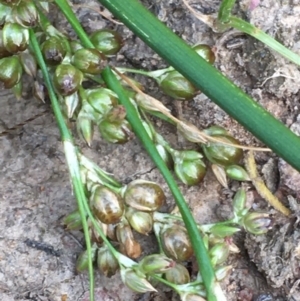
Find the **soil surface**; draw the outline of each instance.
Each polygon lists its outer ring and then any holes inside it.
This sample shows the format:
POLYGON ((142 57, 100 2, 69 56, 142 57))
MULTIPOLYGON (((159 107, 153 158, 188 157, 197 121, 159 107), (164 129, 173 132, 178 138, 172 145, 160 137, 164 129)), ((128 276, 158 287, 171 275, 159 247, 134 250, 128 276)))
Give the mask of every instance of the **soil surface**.
MULTIPOLYGON (((61 225, 62 217, 77 208, 72 193, 60 137, 50 106, 33 99, 29 87, 19 101, 8 90, 0 89, 1 116, 0 121, 0 133, 23 123, 13 131, 0 136, 0 297, 1 301, 26 300, 39 301, 88 300, 88 276, 75 273, 75 262, 78 255, 84 248, 84 240, 79 232, 66 232, 61 225)), ((240 253, 231 255, 228 261, 233 267, 231 274, 222 283, 228 301, 249 301, 300 300, 299 278, 300 272, 299 218, 300 174, 272 153, 255 153, 259 170, 267 185, 293 212, 292 217, 286 218, 269 206, 260 198, 251 185, 247 184, 248 194, 256 210, 263 210, 273 215, 275 225, 266 235, 256 236, 243 233, 235 236, 234 241, 240 249, 240 253)), ((251 37, 232 30, 218 34, 201 21, 179 0, 143 0, 144 4, 178 35, 190 44, 204 43, 213 47, 217 57, 215 66, 241 88, 300 136, 299 92, 300 69, 251 37)), ((158 182, 167 194, 167 208, 172 209, 174 202, 162 177, 136 139, 124 145, 114 145, 105 143, 97 133, 90 149, 79 139, 75 140, 86 155, 123 183, 136 179, 144 179, 158 182)), ((300 54, 300 1, 268 0, 241 0, 235 5, 234 13, 262 29, 296 53, 300 54)), ((179 103, 162 94, 154 82, 141 76, 135 76, 146 88, 147 92, 163 102, 175 116, 188 121, 202 129, 214 124, 223 126, 244 145, 262 146, 262 144, 201 93, 189 102, 179 103)), ((83 6, 87 5, 97 10, 101 6, 95 1, 74 1, 74 8, 87 33, 106 27, 118 30, 124 38, 126 44, 113 60, 117 66, 155 70, 166 66, 165 62, 126 28, 108 20, 95 11, 83 6)), ((226 219, 231 215, 232 197, 241 184, 231 180, 228 189, 223 189, 209 170, 200 186, 189 187, 179 184, 197 221, 201 223, 209 223, 226 219)), ((179 300, 177 295, 165 287, 159 285, 157 293, 136 294, 125 287, 118 274, 109 279, 97 273, 96 280, 96 301, 154 300, 158 301, 179 300)), ((157 130, 177 149, 196 148, 184 140, 173 127, 153 118, 157 130)), ((216 14, 220 1, 197 0, 189 2, 194 11, 205 15, 216 14)), ((64 32, 75 36, 62 16, 53 7, 52 14, 54 24, 64 32)), ((154 238, 142 241, 144 255, 157 251, 154 238)), ((69 124, 76 134, 74 123, 69 124)))

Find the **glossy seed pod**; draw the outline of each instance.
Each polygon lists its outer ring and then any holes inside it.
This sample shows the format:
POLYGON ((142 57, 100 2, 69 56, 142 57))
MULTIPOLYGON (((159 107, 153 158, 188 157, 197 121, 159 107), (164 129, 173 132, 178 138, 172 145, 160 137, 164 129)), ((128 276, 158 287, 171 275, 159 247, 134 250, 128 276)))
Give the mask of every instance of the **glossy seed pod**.
POLYGON ((105 88, 98 88, 96 89, 89 89, 85 90, 86 92, 87 100, 88 102, 94 109, 96 111, 102 116, 106 115, 113 107, 118 105, 118 100, 117 96, 114 92, 109 89, 105 88))
MULTIPOLYGON (((239 148, 237 148, 233 146, 227 145, 217 142, 210 141, 208 145, 203 145, 203 150, 208 160, 213 163, 219 164, 225 166, 236 164, 238 164, 241 159, 242 159, 243 155, 243 150, 239 148)), ((230 136, 217 135, 213 135, 213 137, 218 139, 227 143, 235 144, 239 145, 239 142, 234 138, 230 136)))
POLYGON ((197 91, 197 90, 194 85, 190 82, 177 71, 175 70, 168 72, 168 73, 159 84, 163 92, 168 95, 176 99, 181 100, 188 100, 192 99, 195 95, 197 91))
POLYGON ((153 224, 153 218, 151 213, 136 210, 132 207, 128 207, 127 209, 126 207, 126 217, 131 227, 136 231, 144 235, 148 235, 152 230, 153 224))
POLYGON ((6 57, 13 55, 5 48, 5 47, 3 43, 3 39, 2 30, 0 30, 0 59, 6 57))
POLYGON ((211 262, 212 266, 216 266, 221 264, 225 262, 227 259, 229 255, 229 249, 227 244, 225 243, 216 243, 209 251, 209 255, 211 259, 211 262))
POLYGON ((5 24, 2 30, 3 45, 10 53, 15 54, 16 54, 23 51, 27 49, 29 42, 29 30, 16 23, 5 23, 5 24))
POLYGON ((251 181, 251 180, 248 174, 244 168, 238 165, 228 165, 230 166, 226 166, 225 171, 229 178, 240 181, 251 181))
POLYGON ((0 1, 0 24, 0 28, 2 28, 8 17, 9 16, 10 16, 12 8, 8 6, 3 4, 4 3, 1 3, 3 1, 0 1))
POLYGON ((66 54, 66 51, 64 46, 61 40, 57 37, 51 37, 48 39, 43 43, 41 48, 44 59, 47 65, 54 66, 56 66, 60 64, 63 60, 66 54))
POLYGON ((102 29, 104 30, 99 30, 93 33, 90 37, 91 42, 92 42, 96 49, 97 49, 102 52, 106 55, 112 55, 116 54, 120 50, 123 45, 122 36, 121 38, 120 34, 115 31, 107 29, 102 29))
POLYGON ((35 78, 37 73, 37 63, 35 58, 31 53, 27 52, 23 52, 19 54, 20 61, 25 72, 30 76, 35 78))
POLYGON ((141 254, 142 252, 141 245, 134 239, 132 231, 130 225, 126 222, 124 221, 116 226, 116 233, 117 239, 120 244, 120 252, 125 255, 131 258, 138 258, 141 254))
POLYGON ((65 226, 67 230, 80 230, 82 229, 82 225, 81 216, 79 210, 75 210, 69 214, 63 219, 63 223, 65 226))
POLYGON ((177 263, 176 264, 173 268, 172 268, 165 272, 164 276, 166 280, 172 283, 177 284, 185 284, 190 282, 190 275, 186 267, 181 264, 177 263))
MULTIPOLYGON (((82 252, 77 259, 76 264, 76 268, 77 272, 83 272, 83 271, 88 269, 88 251, 86 250, 82 252)), ((97 245, 94 243, 91 248, 92 261, 94 262, 96 258, 97 245)))
POLYGON ((98 125, 99 131, 103 139, 111 143, 123 144, 129 141, 133 136, 131 126, 125 118, 126 114, 126 111, 124 107, 120 105, 117 105, 110 110, 98 125))
POLYGON ((60 64, 56 69, 53 78, 53 82, 56 89, 62 96, 67 96, 72 94, 76 92, 80 87, 83 79, 83 75, 80 70, 70 64, 60 64))
POLYGON ((100 74, 103 69, 105 66, 105 57, 99 50, 90 48, 84 48, 77 50, 72 57, 72 64, 77 68, 83 72, 85 73, 94 74, 100 74))
POLYGON ((176 263, 171 259, 162 254, 150 254, 152 255, 145 256, 139 263, 139 270, 145 274, 156 274, 165 272, 171 269, 175 266, 176 263))
POLYGON ((191 150, 186 150, 182 151, 175 151, 173 156, 174 162, 174 170, 178 178, 185 184, 190 186, 195 185, 202 181, 206 173, 206 168, 204 163, 201 158, 203 158, 201 154, 195 151, 191 150))
POLYGON ((117 272, 119 268, 119 264, 118 262, 111 252, 106 246, 102 246, 102 247, 98 249, 97 258, 97 266, 100 271, 102 271, 105 276, 110 278, 111 277, 117 272))
POLYGON ((4 88, 9 89, 15 86, 21 80, 22 74, 23 73, 22 66, 17 56, 10 56, 12 57, 7 57, 0 59, 0 71, 1 69, 0 76, 0 81, 4 83, 4 88))
POLYGON ((120 196, 108 188, 99 185, 94 188, 91 198, 91 208, 94 214, 102 223, 109 224, 117 223, 120 221, 124 211, 124 208, 122 200, 120 196))
POLYGON ((213 64, 214 64, 215 60, 215 55, 210 46, 209 46, 205 44, 200 44, 193 46, 193 48, 198 54, 199 55, 207 61, 208 63, 213 64))
POLYGON ((189 259, 193 254, 193 249, 190 242, 187 231, 184 227, 177 225, 167 228, 162 231, 161 236, 162 247, 166 255, 171 258, 178 261, 185 261, 189 259))
POLYGON ((142 180, 135 180, 128 185, 124 194, 124 200, 127 205, 137 210, 144 211, 155 211, 159 209, 165 202, 166 197, 163 191, 159 185, 153 182, 146 181, 142 180))
POLYGON ((38 24, 39 20, 39 14, 35 5, 33 1, 31 0, 21 0, 19 4, 14 7, 13 6, 12 14, 12 18, 13 18, 15 22, 24 27, 34 27, 38 24))

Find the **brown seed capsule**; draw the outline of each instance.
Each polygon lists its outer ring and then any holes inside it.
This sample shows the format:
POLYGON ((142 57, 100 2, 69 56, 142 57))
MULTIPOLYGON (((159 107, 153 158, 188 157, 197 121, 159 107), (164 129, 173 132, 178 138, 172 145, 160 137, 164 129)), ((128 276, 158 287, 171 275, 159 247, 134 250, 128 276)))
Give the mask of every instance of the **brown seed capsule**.
POLYGON ((169 270, 165 272, 165 279, 170 282, 176 284, 185 284, 190 282, 190 275, 188 271, 185 266, 181 265, 183 264, 176 263, 176 265, 172 268, 169 270))
POLYGON ((176 260, 181 261, 185 261, 189 259, 193 254, 193 249, 190 242, 186 229, 181 226, 177 225, 175 226, 166 228, 166 229, 162 231, 161 236, 161 240, 163 249, 166 255, 176 260))
POLYGON ((103 272, 105 276, 110 278, 111 276, 115 275, 115 274, 119 268, 119 263, 110 251, 106 246, 102 246, 102 247, 98 249, 97 260, 97 266, 99 270, 103 272))
POLYGON ((12 17, 15 21, 17 23, 24 27, 30 27, 30 28, 34 27, 38 24, 39 20, 39 14, 37 9, 33 1, 31 0, 22 0, 18 5, 14 6, 12 12, 12 17))
POLYGON ((3 82, 6 89, 9 89, 15 86, 21 80, 22 74, 23 73, 22 66, 17 56, 9 56, 11 57, 7 57, 0 59, 0 71, 1 69, 0 76, 0 81, 3 82))
POLYGON ((119 241, 120 245, 120 252, 127 256, 131 258, 138 258, 141 254, 142 250, 140 244, 134 239, 132 231, 129 225, 126 221, 123 222, 117 225, 116 232, 117 240, 119 241))
POLYGON ((205 44, 200 44, 193 46, 193 48, 198 54, 199 55, 207 61, 208 63, 213 64, 214 64, 215 60, 215 55, 210 46, 209 46, 205 44))
POLYGON ((131 207, 143 211, 155 211, 161 207, 164 203, 166 198, 163 191, 160 186, 153 182, 146 181, 142 180, 136 180, 129 183, 125 192, 124 197, 125 203, 131 207))
POLYGON ((106 187, 98 185, 94 190, 91 197, 91 208, 97 218, 102 222, 106 224, 111 224, 119 222, 123 214, 124 208, 122 200, 120 196, 106 187))
POLYGON ((147 235, 152 231, 153 223, 153 219, 151 213, 139 211, 131 207, 127 207, 129 208, 126 208, 126 217, 132 228, 139 233, 144 234, 142 235, 147 235))
POLYGON ((47 64, 48 65, 55 66, 60 64, 63 60, 66 54, 66 50, 61 40, 57 37, 51 37, 45 41, 42 46, 42 52, 44 59, 47 64))
MULTIPOLYGON (((81 272, 88 269, 88 254, 87 250, 86 250, 82 252, 77 259, 76 264, 76 268, 77 272, 81 272)), ((96 258, 96 255, 97 245, 94 243, 91 248, 92 261, 94 262, 96 258)))

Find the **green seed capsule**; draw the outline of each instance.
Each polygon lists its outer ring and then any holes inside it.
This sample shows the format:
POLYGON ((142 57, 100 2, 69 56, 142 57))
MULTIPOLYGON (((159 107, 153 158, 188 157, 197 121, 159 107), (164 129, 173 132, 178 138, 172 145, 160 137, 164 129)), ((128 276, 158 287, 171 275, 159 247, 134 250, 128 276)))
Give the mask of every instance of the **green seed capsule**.
POLYGON ((35 5, 33 1, 31 0, 22 0, 17 6, 13 7, 12 14, 12 16, 15 21, 15 22, 24 27, 34 27, 38 24, 39 20, 39 14, 35 5))
POLYGON ((199 44, 194 46, 193 47, 193 48, 198 54, 199 55, 207 61, 208 63, 213 64, 214 64, 215 60, 215 55, 210 46, 203 44, 199 44))
POLYGON ((162 231, 161 236, 162 247, 164 251, 167 256, 179 261, 185 261, 189 259, 193 254, 193 249, 190 242, 186 229, 181 226, 175 226, 167 228, 166 229, 162 231))
MULTIPOLYGON (((239 148, 237 148, 233 146, 227 145, 217 142, 209 142, 209 144, 205 145, 203 145, 203 150, 208 160, 212 162, 213 163, 219 164, 225 166, 236 164, 238 164, 241 159, 242 159, 243 155, 243 150, 239 148)), ((239 145, 239 142, 234 138, 230 136, 217 135, 213 135, 213 137, 218 139, 227 143, 235 144, 239 145)))
POLYGON ((225 262, 227 259, 229 255, 229 249, 227 244, 225 243, 217 243, 210 249, 209 254, 211 258, 211 262, 213 266, 219 265, 225 262))
MULTIPOLYGON (((3 37, 2 30, 0 30, 0 59, 6 57, 13 55, 5 48, 5 47, 3 43, 3 37)), ((0 8, 1 10, 1 6, 0 8)))
POLYGON ((144 235, 148 235, 152 230, 153 224, 153 218, 151 214, 147 212, 144 212, 133 209, 135 208, 128 207, 126 210, 126 217, 131 227, 136 231, 144 235))
POLYGON ((251 180, 248 174, 244 168, 238 165, 228 165, 230 166, 226 166, 225 171, 228 176, 232 179, 240 181, 249 181, 251 180))
POLYGON ((20 61, 25 72, 30 76, 35 78, 36 77, 37 69, 37 65, 35 57, 30 53, 23 52, 19 54, 20 61))
POLYGON ((174 163, 172 157, 168 151, 160 144, 155 144, 155 146, 159 154, 165 163, 168 168, 171 169, 174 167, 174 163))
POLYGON ((74 93, 80 88, 83 78, 83 74, 76 68, 70 64, 60 64, 56 69, 53 77, 53 81, 54 85, 57 90, 62 96, 66 96, 70 95, 74 93))
POLYGON ((86 90, 87 100, 88 102, 94 109, 96 111, 102 116, 106 115, 112 108, 118 104, 118 99, 116 94, 112 91, 108 89, 104 88, 99 88, 95 89, 90 89, 86 90))
POLYGON ((1 69, 0 76, 0 81, 2 81, 3 82, 6 89, 9 89, 15 86, 21 80, 22 74, 23 73, 22 66, 17 56, 10 56, 12 57, 7 57, 0 59, 0 71, 1 69))
POLYGON ((91 42, 94 44, 95 48, 102 52, 106 55, 113 55, 117 53, 122 48, 123 44, 122 37, 116 32, 112 30, 106 29, 102 29, 104 30, 99 30, 93 33, 90 38, 91 42))
POLYGON ((106 187, 98 185, 92 193, 91 200, 91 208, 96 217, 104 224, 110 224, 117 223, 120 221, 124 211, 124 208, 122 200, 120 196, 106 187))
POLYGON ((269 214, 260 212, 250 212, 243 217, 242 222, 243 225, 246 231, 250 233, 255 235, 259 235, 267 233, 270 228, 271 230, 272 223, 272 219, 271 219, 269 214))
MULTIPOLYGON (((79 256, 76 262, 76 268, 77 272, 83 272, 83 271, 88 269, 88 252, 89 251, 85 250, 79 256)), ((94 243, 91 248, 92 261, 94 262, 96 258, 97 245, 94 243)))
POLYGON ((198 184, 205 177, 206 171, 205 165, 201 158, 203 158, 201 154, 195 151, 189 150, 184 151, 176 151, 173 153, 174 165, 174 170, 178 178, 185 184, 190 186, 198 184))
POLYGON ((41 48, 44 59, 47 65, 54 66, 56 66, 60 64, 63 60, 66 54, 66 51, 64 46, 62 42, 59 38, 55 37, 51 37, 48 39, 43 43, 41 48))
POLYGON ((138 210, 145 211, 155 211, 159 209, 164 203, 166 198, 164 193, 160 186, 153 182, 146 181, 140 180, 135 180, 128 185, 124 195, 124 200, 127 205, 138 210))
POLYGON ((110 278, 111 277, 118 271, 119 267, 119 263, 110 251, 106 246, 102 246, 102 247, 98 249, 97 262, 97 266, 100 271, 102 271, 105 276, 110 278))
POLYGON ((185 266, 181 265, 183 264, 176 263, 176 265, 172 268, 165 272, 164 276, 166 280, 172 283, 177 284, 185 284, 190 282, 190 275, 188 271, 185 266))
POLYGON ((3 45, 10 53, 15 54, 16 54, 23 51, 27 49, 29 41, 29 30, 16 23, 5 23, 5 24, 2 30, 3 45))
POLYGON ((8 16, 10 16, 12 8, 8 6, 1 3, 3 1, 0 1, 0 28, 2 28, 4 24, 5 23, 8 16))
POLYGON ((100 74, 105 65, 105 58, 103 54, 96 49, 88 48, 83 48, 78 50, 74 53, 74 54, 72 58, 72 64, 77 68, 83 72, 85 73, 94 74, 100 74))
POLYGON ((145 274, 156 274, 165 272, 173 268, 176 263, 171 259, 162 254, 152 254, 143 258, 139 263, 139 270, 143 272, 145 274))
POLYGON ((181 100, 188 100, 192 99, 195 95, 197 91, 197 90, 191 82, 190 82, 177 71, 175 69, 174 71, 168 72, 168 73, 159 84, 164 93, 176 99, 181 100))
POLYGON ((77 209, 69 214, 63 219, 63 223, 65 226, 67 230, 81 230, 82 228, 82 224, 80 212, 77 209))

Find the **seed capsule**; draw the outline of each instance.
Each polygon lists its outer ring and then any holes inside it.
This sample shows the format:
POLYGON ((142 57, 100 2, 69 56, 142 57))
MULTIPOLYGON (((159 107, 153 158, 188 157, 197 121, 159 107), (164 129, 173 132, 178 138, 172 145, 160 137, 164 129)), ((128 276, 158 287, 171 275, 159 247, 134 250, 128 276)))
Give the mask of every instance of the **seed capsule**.
POLYGON ((112 55, 116 54, 120 50, 123 45, 122 37, 115 31, 107 29, 102 29, 104 30, 99 30, 93 33, 90 38, 91 42, 94 44, 95 48, 102 52, 106 55, 112 55))
POLYGON ((65 226, 67 230, 81 230, 82 228, 82 224, 80 212, 77 209, 69 214, 63 219, 63 223, 65 226))
POLYGON ((160 144, 155 144, 157 150, 163 160, 169 169, 172 169, 174 165, 174 164, 173 160, 171 156, 164 147, 160 144))
MULTIPOLYGON (((227 145, 217 142, 210 142, 209 144, 205 145, 203 145, 203 150, 208 160, 212 162, 213 163, 219 164, 225 166, 236 164, 238 164, 240 160, 241 160, 243 156, 243 152, 242 149, 227 145)), ((213 135, 214 138, 218 138, 218 139, 227 143, 236 144, 240 145, 239 144, 239 142, 234 138, 230 136, 217 135, 213 135)))
POLYGON ((226 166, 225 171, 229 178, 240 181, 249 181, 251 180, 248 174, 244 168, 238 165, 228 165, 230 166, 226 166))
POLYGON ((175 225, 177 226, 170 227, 163 230, 161 234, 161 238, 162 246, 164 251, 167 256, 179 261, 185 261, 189 259, 193 254, 193 250, 187 233, 186 229, 181 226, 175 225))
POLYGON ((82 72, 70 64, 61 64, 56 68, 53 80, 54 85, 57 90, 62 96, 66 96, 70 95, 74 93, 78 90, 81 85, 83 78, 82 72))
POLYGON ((20 61, 25 72, 30 76, 35 78, 37 73, 37 65, 35 57, 30 53, 23 52, 19 54, 20 61))
MULTIPOLYGON (((11 54, 6 48, 4 45, 3 38, 2 30, 0 30, 0 59, 6 57, 11 56, 11 54)), ((1 10, 1 5, 0 8, 1 10)))
POLYGON ((183 151, 176 151, 173 153, 174 165, 174 170, 178 178, 185 184, 190 186, 198 184, 204 177, 206 173, 205 163, 201 160, 202 156, 201 154, 195 151, 189 150, 183 151))
POLYGON ((15 86, 20 80, 22 76, 23 70, 22 71, 22 66, 17 56, 10 56, 12 57, 7 57, 0 59, 0 71, 1 69, 0 76, 0 81, 2 81, 3 82, 6 89, 9 89, 15 86))
POLYGON ((94 190, 91 197, 91 208, 96 217, 102 222, 106 224, 110 224, 119 222, 123 214, 124 208, 122 200, 120 196, 106 187, 98 185, 94 190))
POLYGON ((15 22, 24 27, 34 27, 38 24, 39 20, 39 14, 35 5, 33 1, 31 0, 21 0, 19 4, 14 7, 12 11, 12 16, 15 21, 15 22))
POLYGON ((183 264, 176 263, 176 265, 172 268, 167 271, 166 271, 164 275, 166 280, 172 283, 177 284, 185 284, 190 282, 190 276, 188 271, 185 266, 181 265, 183 264))
POLYGON ((138 210, 145 211, 155 211, 159 209, 164 203, 166 198, 163 191, 160 186, 153 182, 146 181, 142 180, 133 181, 128 185, 124 195, 124 200, 127 205, 138 210))
POLYGON ((227 244, 225 243, 217 243, 210 249, 209 254, 211 258, 211 264, 214 266, 219 265, 225 262, 227 259, 229 255, 229 249, 227 244))
POLYGON ((173 268, 176 263, 174 261, 162 254, 152 254, 143 258, 139 263, 139 269, 145 274, 156 274, 165 272, 173 268))
POLYGON ((269 215, 270 214, 259 212, 250 212, 243 217, 242 222, 243 225, 246 231, 253 234, 258 235, 265 234, 272 226, 272 220, 269 215))
POLYGON ((105 63, 104 63, 105 58, 103 54, 96 49, 88 48, 84 48, 77 50, 74 54, 72 58, 72 64, 77 68, 83 72, 85 73, 94 74, 100 74, 100 73, 104 67, 105 63))
POLYGON ((47 65, 54 66, 56 66, 60 64, 63 60, 66 54, 66 51, 64 46, 61 40, 57 37, 51 37, 48 39, 43 43, 41 48, 44 59, 47 65))
POLYGON ((4 24, 5 23, 8 16, 10 16, 12 8, 8 6, 1 3, 3 1, 0 1, 0 28, 2 28, 4 24))
POLYGON ((162 80, 159 84, 164 93, 176 99, 181 100, 187 100, 192 99, 195 95, 197 91, 197 90, 191 82, 190 82, 177 71, 175 69, 174 71, 170 71, 162 80))
POLYGON ((210 46, 203 44, 199 44, 194 46, 193 47, 193 48, 198 54, 199 55, 207 61, 208 63, 213 64, 214 64, 215 60, 215 55, 210 46))
POLYGON ((140 244, 134 239, 132 231, 128 223, 124 221, 122 223, 118 224, 116 228, 116 232, 117 240, 119 241, 120 245, 120 252, 127 256, 131 258, 138 258, 141 254, 142 250, 140 244))
MULTIPOLYGON (((85 250, 79 256, 76 262, 76 268, 77 272, 83 272, 83 271, 88 269, 88 252, 89 251, 85 250)), ((94 243, 91 248, 91 253, 93 263, 94 262, 96 258, 97 245, 94 243)))
POLYGON ((147 212, 138 211, 133 208, 129 207, 126 210, 126 217, 132 228, 139 233, 144 234, 142 235, 147 235, 152 231, 153 223, 153 219, 151 214, 147 212))
POLYGON ((13 54, 16 54, 23 51, 27 49, 29 41, 29 30, 16 23, 5 23, 4 28, 3 26, 2 32, 3 44, 8 51, 13 54))
POLYGON ((119 268, 119 263, 110 251, 106 246, 102 246, 102 247, 98 249, 97 258, 97 266, 99 270, 103 272, 105 276, 110 278, 111 276, 115 275, 115 274, 119 268))
POLYGON ((86 90, 87 100, 88 102, 94 109, 96 111, 102 116, 106 115, 112 108, 118 104, 118 99, 116 94, 112 91, 108 89, 104 88, 99 88, 95 89, 88 89, 86 90))

